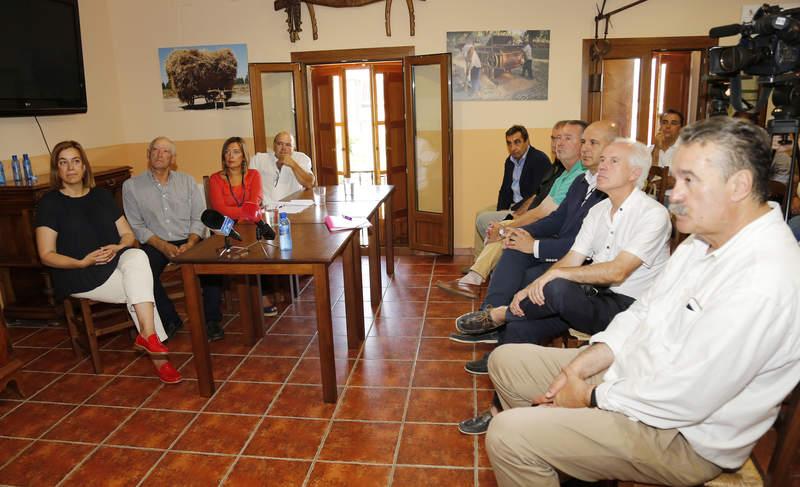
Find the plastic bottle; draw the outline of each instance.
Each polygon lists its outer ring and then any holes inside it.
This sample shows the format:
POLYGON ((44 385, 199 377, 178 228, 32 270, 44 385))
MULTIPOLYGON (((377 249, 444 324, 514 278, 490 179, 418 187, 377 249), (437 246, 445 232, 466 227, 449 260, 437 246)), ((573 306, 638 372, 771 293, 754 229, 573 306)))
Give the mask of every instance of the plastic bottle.
POLYGON ((0 185, 5 185, 6 183, 6 179, 3 164, 1 160, 0 163, 0 185))
POLYGON ((18 157, 15 153, 12 157, 12 161, 11 163, 12 169, 14 182, 18 184, 22 184, 22 173, 18 157))
POLYGON ((23 173, 24 179, 26 183, 33 183, 34 179, 34 176, 32 168, 31 162, 27 153, 23 153, 23 173))
POLYGON ((279 229, 280 247, 280 251, 287 251, 292 249, 292 244, 291 227, 290 222, 285 212, 281 212, 279 221, 278 225, 279 229))

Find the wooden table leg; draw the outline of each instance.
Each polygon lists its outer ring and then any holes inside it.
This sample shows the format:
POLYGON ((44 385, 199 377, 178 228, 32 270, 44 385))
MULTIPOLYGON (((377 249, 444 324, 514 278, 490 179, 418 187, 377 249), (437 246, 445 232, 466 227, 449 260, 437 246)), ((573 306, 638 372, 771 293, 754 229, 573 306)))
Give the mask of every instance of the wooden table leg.
POLYGON ((385 229, 386 255, 386 265, 387 273, 390 277, 394 275, 394 258, 393 235, 393 226, 394 220, 392 200, 392 194, 390 194, 384 202, 384 219, 385 229))
POLYGON ((248 276, 251 308, 252 342, 248 342, 248 344, 253 345, 264 335, 264 318, 262 300, 261 280, 260 275, 253 275, 248 276))
POLYGON ((186 307, 189 318, 189 328, 191 335, 193 356, 198 380, 200 395, 209 398, 215 391, 209 345, 207 339, 199 280, 192 264, 181 264, 184 287, 186 307))
POLYGON ((244 343, 252 345, 257 341, 254 331, 251 294, 249 282, 250 276, 241 275, 235 277, 236 287, 239 300, 241 329, 244 336, 244 343))
POLYGON ((360 263, 360 251, 358 243, 358 230, 352 232, 350 240, 342 255, 343 260, 346 311, 347 323, 348 348, 357 349, 360 345, 363 338, 364 332, 363 292, 360 285, 360 278, 358 284, 355 278, 357 272, 360 277, 360 265, 356 266, 356 262, 360 263))
POLYGON ((371 226, 368 231, 368 237, 369 239, 368 246, 370 281, 370 296, 372 309, 376 309, 380 303, 382 292, 381 274, 380 247, 380 237, 378 212, 376 210, 370 218, 371 226))
POLYGON ((314 269, 314 280, 320 359, 320 367, 324 402, 335 403, 338 395, 337 388, 332 327, 329 288, 329 280, 327 264, 315 264, 314 269))

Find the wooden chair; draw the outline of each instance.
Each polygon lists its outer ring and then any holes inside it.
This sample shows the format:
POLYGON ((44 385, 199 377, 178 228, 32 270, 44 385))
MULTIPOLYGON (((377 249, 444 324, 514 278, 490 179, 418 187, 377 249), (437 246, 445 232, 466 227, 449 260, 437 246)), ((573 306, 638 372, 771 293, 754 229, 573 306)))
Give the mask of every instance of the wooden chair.
POLYGON ((63 303, 67 325, 73 350, 77 357, 82 355, 82 349, 90 353, 94 370, 97 375, 103 372, 103 366, 99 351, 98 338, 102 336, 135 327, 125 304, 116 304, 102 303, 83 298, 70 298, 65 299, 63 303))
POLYGON ((644 191, 649 195, 655 198, 660 204, 665 204, 665 198, 669 173, 669 168, 667 167, 651 166, 649 172, 645 185, 644 191))
MULTIPOLYGON (((715 479, 706 483, 706 487, 753 486, 774 487, 790 487, 800 485, 800 384, 786 399, 772 428, 757 443, 747 463, 738 471, 731 473, 724 473, 715 479), (757 470, 753 474, 753 466, 757 470)), ((626 481, 617 483, 617 487, 657 487, 652 484, 644 484, 626 481)))

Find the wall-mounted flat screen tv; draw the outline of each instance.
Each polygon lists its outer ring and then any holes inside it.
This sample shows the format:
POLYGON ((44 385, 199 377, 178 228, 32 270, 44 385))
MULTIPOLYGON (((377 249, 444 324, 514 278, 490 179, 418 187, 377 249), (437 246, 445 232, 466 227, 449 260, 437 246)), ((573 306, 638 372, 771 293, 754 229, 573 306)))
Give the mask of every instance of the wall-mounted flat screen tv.
POLYGON ((87 104, 78 7, 78 0, 2 0, 0 11, 3 19, 0 46, 0 116, 23 116, 83 113, 87 112, 87 104))

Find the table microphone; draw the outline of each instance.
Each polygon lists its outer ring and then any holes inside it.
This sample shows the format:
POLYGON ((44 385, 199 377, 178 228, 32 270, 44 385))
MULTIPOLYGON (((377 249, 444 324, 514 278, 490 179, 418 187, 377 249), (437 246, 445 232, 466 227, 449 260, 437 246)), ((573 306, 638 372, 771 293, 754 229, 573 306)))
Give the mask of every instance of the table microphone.
POLYGON ((242 237, 234 228, 235 221, 229 217, 224 215, 217 211, 212 209, 205 209, 201 215, 201 222, 210 229, 226 237, 230 236, 238 241, 242 241, 242 237))
POLYGON ((242 220, 251 222, 257 224, 257 239, 275 240, 276 235, 274 229, 269 225, 263 221, 261 208, 256 203, 250 202, 245 202, 241 207, 242 220))

